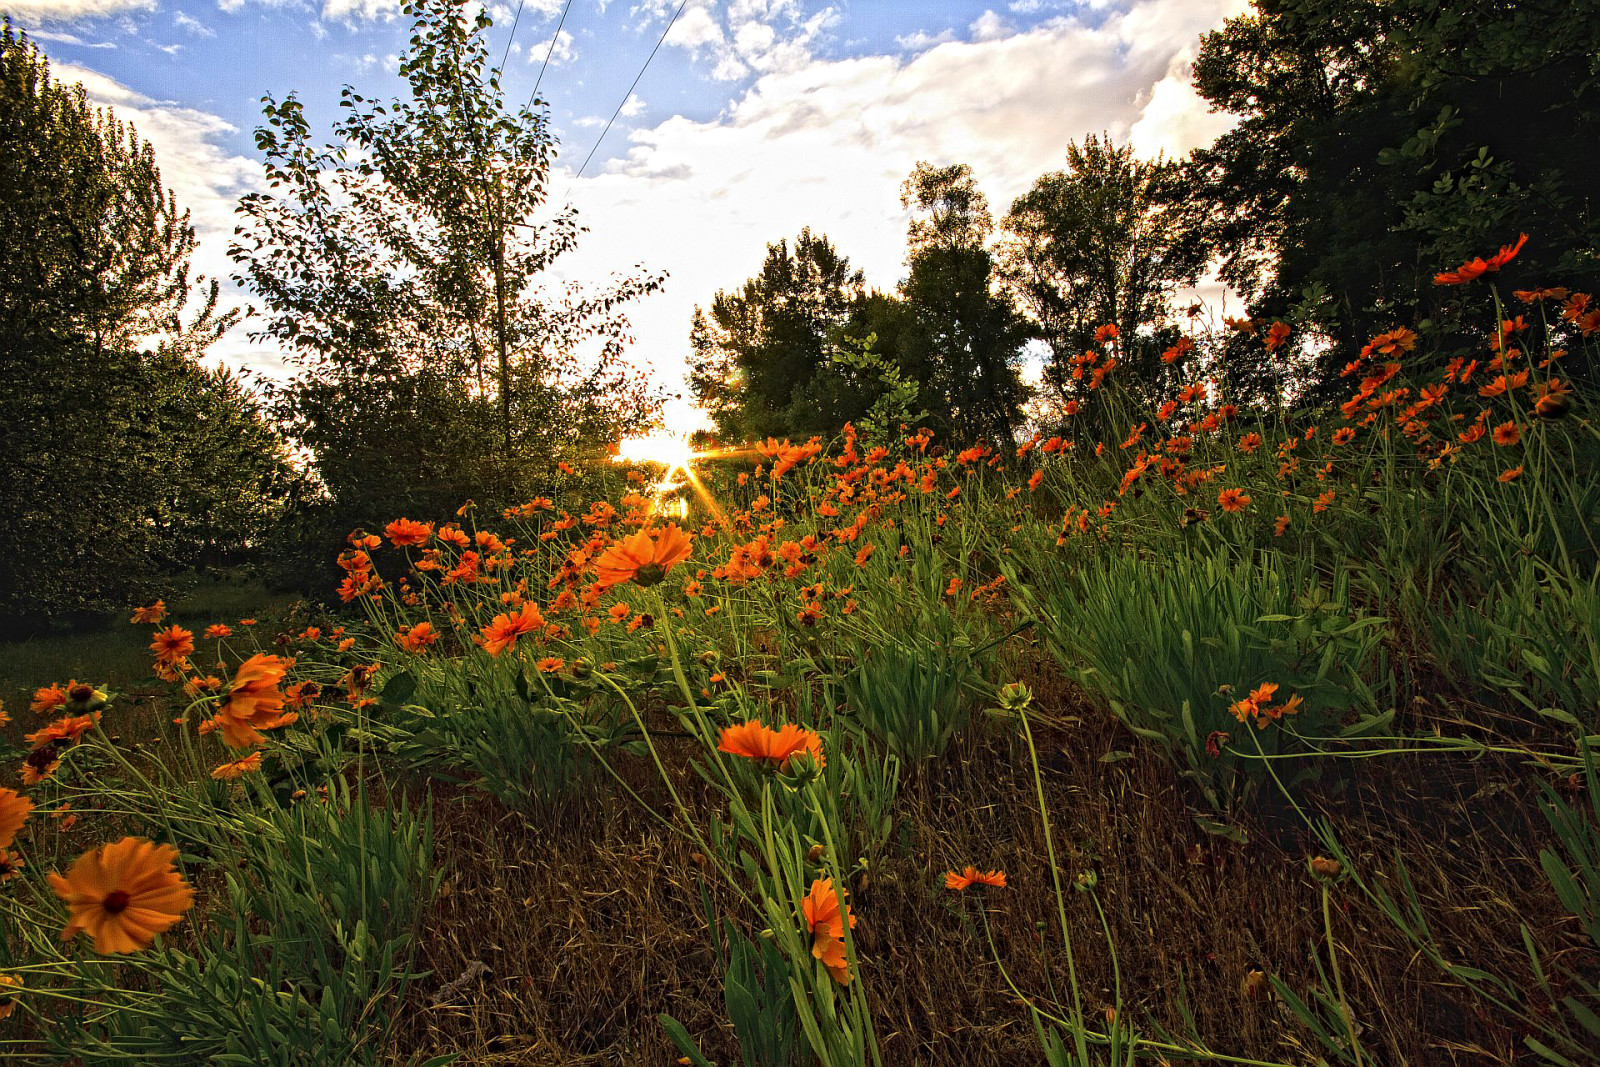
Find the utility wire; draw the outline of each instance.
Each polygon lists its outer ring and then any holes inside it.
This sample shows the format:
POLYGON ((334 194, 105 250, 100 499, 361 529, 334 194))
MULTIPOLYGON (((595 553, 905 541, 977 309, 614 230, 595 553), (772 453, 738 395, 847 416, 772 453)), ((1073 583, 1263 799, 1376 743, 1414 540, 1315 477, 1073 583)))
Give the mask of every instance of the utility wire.
POLYGON ((533 90, 524 109, 532 106, 556 45, 560 37, 564 23, 571 6, 572 0, 566 0, 556 29, 553 34, 533 90))
POLYGON ((519 0, 507 44, 500 64, 496 71, 497 78, 503 71, 516 35, 517 30, 524 4, 524 0, 519 0))
POLYGON ((673 26, 687 5, 688 0, 682 0, 673 16, 619 104, 572 180, 576 181, 581 176, 617 117, 632 95, 639 82, 673 26))

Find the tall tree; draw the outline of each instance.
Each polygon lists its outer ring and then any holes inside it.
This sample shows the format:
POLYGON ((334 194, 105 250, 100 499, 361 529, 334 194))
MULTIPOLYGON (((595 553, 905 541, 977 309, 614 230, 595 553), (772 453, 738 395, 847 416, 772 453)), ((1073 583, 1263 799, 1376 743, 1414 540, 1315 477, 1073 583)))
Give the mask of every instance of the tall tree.
POLYGON ((1221 253, 1223 278, 1250 298, 1255 313, 1276 316, 1297 305, 1304 322, 1347 347, 1396 324, 1448 326, 1450 293, 1434 290, 1432 275, 1527 232, 1531 239, 1511 276, 1549 283, 1592 284, 1600 264, 1600 172, 1587 163, 1600 128, 1600 25, 1561 0, 1458 0, 1257 0, 1253 10, 1205 36, 1195 68, 1196 89, 1215 109, 1239 116, 1238 126, 1190 158, 1191 222, 1221 253))
POLYGON ((481 6, 473 16, 464 0, 413 0, 404 8, 414 31, 399 68, 409 92, 381 105, 345 87, 331 145, 317 149, 299 100, 265 98, 265 123, 256 133, 271 191, 245 196, 233 256, 266 310, 259 333, 288 346, 302 374, 278 395, 280 412, 315 455, 316 469, 335 498, 372 514, 424 495, 437 507, 445 498, 484 492, 507 498, 527 493, 600 423, 607 434, 643 414, 641 396, 619 362, 629 335, 623 305, 660 287, 662 276, 637 272, 596 291, 544 281, 554 261, 574 247, 583 229, 570 205, 550 212, 548 179, 556 145, 541 101, 508 110, 485 44, 491 17, 481 6), (374 433, 373 412, 402 439, 374 433))
POLYGON ((202 369, 194 359, 230 320, 215 313, 216 286, 202 286, 199 312, 187 316, 194 231, 162 181, 152 150, 125 125, 88 105, 82 86, 61 84, 31 41, 0 24, 0 452, 6 456, 5 492, 0 492, 0 629, 115 608, 161 587, 165 573, 227 557, 258 538, 293 477, 280 442, 236 377, 202 369))
POLYGON ((1195 232, 1181 228, 1174 194, 1179 168, 1174 162, 1136 159, 1131 146, 1115 146, 1109 139, 1090 135, 1081 143, 1068 144, 1066 170, 1044 174, 1014 204, 1002 223, 1004 235, 998 254, 1003 278, 1037 326, 1039 337, 1049 345, 1051 356, 1044 373, 1045 386, 1059 398, 1072 392, 1071 359, 1093 346, 1096 328, 1108 323, 1118 327, 1123 377, 1154 387, 1161 365, 1155 354, 1171 343, 1171 298, 1180 286, 1196 284, 1207 255, 1195 232))
POLYGON ((825 236, 804 228, 791 245, 785 239, 769 245, 761 271, 737 289, 715 293, 708 312, 697 307, 691 325, 691 388, 724 437, 734 440, 752 436, 808 434, 836 429, 873 403, 848 377, 849 367, 829 358, 831 336, 847 322, 852 306, 864 296, 864 278, 825 236))
POLYGON ((999 290, 994 258, 987 244, 994 228, 987 204, 966 163, 937 167, 920 161, 902 188, 902 204, 914 213, 908 229, 908 274, 899 291, 909 308, 910 326, 900 337, 898 362, 903 373, 919 385, 919 401, 927 408, 931 420, 955 440, 1003 442, 1012 438, 1027 391, 1020 378, 1021 350, 1031 331, 1009 295, 999 290))

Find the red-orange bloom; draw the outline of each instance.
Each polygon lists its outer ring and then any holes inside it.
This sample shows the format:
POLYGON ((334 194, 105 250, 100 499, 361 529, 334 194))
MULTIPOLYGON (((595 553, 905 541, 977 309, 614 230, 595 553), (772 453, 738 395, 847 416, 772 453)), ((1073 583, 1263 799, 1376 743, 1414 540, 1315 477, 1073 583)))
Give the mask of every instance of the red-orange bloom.
POLYGON ((247 773, 261 770, 261 754, 258 750, 240 759, 223 764, 213 769, 211 778, 221 780, 238 778, 247 773))
POLYGON ((396 633, 395 638, 397 644, 406 651, 415 654, 422 654, 435 643, 439 635, 434 629, 431 622, 424 621, 396 633))
POLYGON ((81 739, 82 735, 97 724, 100 718, 99 711, 84 715, 61 718, 25 737, 34 750, 63 741, 76 742, 81 739))
POLYGON ((68 690, 76 686, 76 680, 69 682, 66 688, 56 684, 37 689, 29 706, 32 711, 39 714, 47 714, 57 708, 66 706, 68 690))
POLYGON ((780 769, 784 768, 792 756, 802 751, 808 752, 818 767, 824 766, 821 737, 817 734, 793 724, 786 724, 777 730, 769 729, 759 720, 752 720, 743 724, 726 728, 722 731, 718 751, 762 761, 780 769))
POLYGON ((975 884, 1004 889, 1007 883, 1005 873, 999 869, 981 873, 977 868, 968 865, 958 874, 954 871, 947 872, 945 876, 945 887, 950 890, 963 891, 975 884))
POLYGON ((115 843, 104 845, 80 856, 65 877, 52 872, 48 875, 54 892, 69 905, 71 916, 62 936, 67 939, 85 931, 94 938, 95 950, 103 954, 132 952, 150 947, 155 937, 177 923, 193 904, 194 892, 174 866, 179 851, 171 845, 159 845, 129 836, 115 843))
POLYGON ((31 800, 8 788, 0 788, 0 854, 14 842, 17 833, 25 822, 34 805, 31 800))
POLYGON ((261 744, 265 740, 259 731, 283 724, 284 696, 279 686, 288 668, 288 662, 280 657, 259 653, 242 663, 235 673, 226 700, 215 716, 215 724, 222 732, 224 742, 231 747, 242 748, 261 744))
POLYGON ((135 608, 130 619, 130 623, 141 624, 156 624, 166 617, 167 611, 163 600, 159 599, 150 605, 135 608))
POLYGON ((595 562, 598 587, 603 590, 630 580, 642 586, 656 585, 673 566, 689 558, 691 537, 672 523, 653 535, 651 531, 643 530, 610 546, 595 562))
POLYGON ((1519 426, 1514 422, 1507 422, 1498 426, 1493 430, 1492 435, 1495 444, 1502 447, 1508 447, 1516 444, 1521 440, 1522 432, 1519 426))
POLYGON ((544 629, 545 622, 536 603, 529 602, 524 604, 516 615, 505 614, 497 615, 490 624, 482 629, 480 643, 486 652, 495 657, 503 651, 515 648, 518 637, 544 629))
POLYGON ((433 532, 432 524, 401 518, 389 523, 385 528, 385 534, 395 547, 410 547, 425 544, 433 532))
POLYGON ((193 653, 194 649, 192 632, 173 624, 165 629, 156 632, 149 647, 160 663, 171 665, 180 662, 193 653))
POLYGON ((802 912, 813 937, 812 956, 822 962, 836 983, 847 985, 850 979, 846 948, 843 938, 846 921, 852 930, 858 923, 848 904, 843 906, 842 918, 838 893, 831 878, 813 880, 807 895, 802 900, 802 912))
POLYGON ((1242 490, 1234 488, 1221 490, 1218 497, 1218 504, 1225 511, 1232 513, 1242 512, 1251 504, 1251 497, 1242 490))

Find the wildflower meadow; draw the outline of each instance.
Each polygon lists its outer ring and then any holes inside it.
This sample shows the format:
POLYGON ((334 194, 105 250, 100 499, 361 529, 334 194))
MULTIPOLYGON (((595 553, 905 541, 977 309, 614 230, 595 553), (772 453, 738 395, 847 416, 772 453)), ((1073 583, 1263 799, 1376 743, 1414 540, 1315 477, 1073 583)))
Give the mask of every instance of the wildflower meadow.
POLYGON ((41 679, 11 753, 21 788, 0 791, 7 1046, 84 1062, 569 1062, 623 1048, 630 1063, 1203 1062, 1254 1064, 1439 1062, 1444 1053, 1579 1065, 1596 1049, 1599 862, 1593 720, 1600 698, 1593 409, 1564 369, 1590 357, 1600 322, 1585 293, 1497 290, 1492 273, 1519 253, 1514 243, 1438 277, 1485 313, 1476 349, 1431 353, 1400 327, 1350 354, 1343 401, 1297 418, 1248 418, 1219 390, 1201 345, 1178 343, 1162 357, 1186 382, 1175 400, 1144 410, 1121 385, 1115 328, 1079 361, 1111 439, 1067 433, 1006 448, 946 445, 918 431, 766 442, 665 463, 603 461, 607 495, 559 486, 517 507, 355 531, 327 573, 346 609, 283 626, 230 618, 186 628, 158 602, 131 610, 167 694, 152 717, 94 678, 41 679))

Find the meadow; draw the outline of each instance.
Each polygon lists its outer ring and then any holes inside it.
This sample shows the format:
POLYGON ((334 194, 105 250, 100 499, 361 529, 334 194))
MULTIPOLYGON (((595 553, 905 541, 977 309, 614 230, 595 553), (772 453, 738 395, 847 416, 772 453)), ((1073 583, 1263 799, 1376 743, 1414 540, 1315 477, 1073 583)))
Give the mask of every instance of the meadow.
MULTIPOLYGON (((1481 317, 1456 349, 1433 350, 1402 326, 1347 354, 1342 402, 1249 415, 1228 400, 1205 344, 1182 340, 1161 358, 1182 386, 1159 406, 1119 375, 1115 327, 1077 361, 1073 432, 996 449, 888 425, 635 463, 598 460, 520 507, 357 530, 327 571, 339 608, 222 607, 209 619, 129 605, 142 666, 83 665, 26 680, 29 704, 7 702, 7 789, 0 789, 0 1048, 17 1062, 312 1064, 1231 1064, 1592 1064, 1600 1051, 1600 559, 1595 538, 1600 446, 1585 388, 1600 318, 1585 293, 1491 288, 1518 245, 1439 276, 1474 299, 1481 317)), ((1285 323, 1237 323, 1270 350, 1289 335, 1285 323)))

